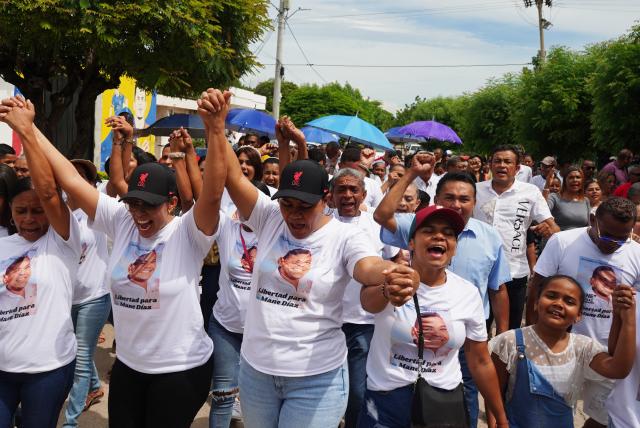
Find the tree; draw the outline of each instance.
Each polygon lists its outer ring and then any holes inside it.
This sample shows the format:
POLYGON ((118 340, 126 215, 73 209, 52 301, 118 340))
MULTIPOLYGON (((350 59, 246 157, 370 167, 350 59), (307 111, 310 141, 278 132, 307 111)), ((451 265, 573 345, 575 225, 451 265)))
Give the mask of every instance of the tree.
POLYGON ((518 82, 517 76, 507 75, 502 79, 489 81, 484 87, 472 94, 468 95, 464 107, 461 112, 462 132, 464 138, 465 150, 474 151, 480 153, 489 153, 493 147, 499 144, 511 144, 515 142, 516 130, 513 121, 513 111, 518 82))
MULTIPOLYGON (((266 103, 266 110, 271 113, 273 109, 273 95, 274 79, 269 79, 269 80, 259 83, 253 90, 254 93, 265 96, 267 98, 266 103)), ((299 87, 295 83, 287 81, 282 81, 281 86, 281 96, 283 100, 293 91, 299 87)))
POLYGON ((547 57, 547 62, 536 71, 524 70, 522 74, 518 92, 515 98, 514 118, 517 126, 517 139, 535 155, 542 156, 554 153, 563 159, 576 160, 578 156, 591 153, 595 150, 589 143, 591 139, 590 124, 590 117, 592 109, 591 97, 587 89, 587 83, 594 69, 594 56, 587 53, 579 53, 563 48, 554 48, 547 57))
POLYGON ((191 96, 210 86, 225 86, 256 66, 255 59, 249 50, 249 44, 257 40, 269 25, 266 0, 139 0, 134 2, 122 0, 103 2, 95 0, 6 0, 0 3, 0 76, 20 89, 23 94, 35 103, 37 115, 36 123, 50 138, 68 110, 74 118, 76 132, 73 145, 65 151, 72 156, 86 156, 91 150, 93 139, 95 98, 104 90, 117 87, 121 76, 127 75, 135 79, 141 88, 149 90, 156 89, 167 95, 191 96))
POLYGON ((290 92, 282 102, 282 113, 288 115, 299 126, 319 117, 329 115, 356 115, 380 128, 384 128, 390 124, 393 118, 393 114, 381 108, 381 102, 364 99, 359 91, 348 84, 343 86, 337 83, 331 83, 323 86, 313 85, 304 85, 290 92))
POLYGON ((615 41, 605 44, 597 59, 595 70, 589 82, 589 90, 593 98, 593 111, 591 115, 591 128, 593 132, 593 140, 597 148, 608 153, 615 153, 624 147, 633 149, 637 152, 640 148, 640 78, 640 26, 636 26, 630 33, 615 41))

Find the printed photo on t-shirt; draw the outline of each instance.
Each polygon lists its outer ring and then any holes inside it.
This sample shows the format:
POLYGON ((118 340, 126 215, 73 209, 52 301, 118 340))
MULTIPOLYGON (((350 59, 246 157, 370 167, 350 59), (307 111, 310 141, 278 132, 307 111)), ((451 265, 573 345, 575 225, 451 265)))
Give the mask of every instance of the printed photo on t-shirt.
POLYGON ((4 261, 0 264, 0 272, 2 272, 2 285, 0 288, 0 322, 5 322, 24 317, 30 316, 36 313, 37 305, 37 284, 35 280, 32 276, 32 261, 35 251, 31 251, 17 257, 4 261))
POLYGON ((88 245, 86 242, 82 242, 81 247, 81 254, 79 260, 79 265, 80 265, 85 261, 88 249, 88 245))
POLYGON ((136 310, 150 310, 160 308, 160 284, 159 273, 157 268, 160 264, 164 244, 160 244, 151 249, 141 248, 138 243, 131 242, 127 248, 119 263, 114 269, 112 275, 112 288, 114 299, 114 304, 123 307, 136 310))
POLYGON ((236 289, 244 291, 250 291, 251 279, 258 250, 257 243, 253 234, 248 237, 246 231, 243 235, 240 230, 233 245, 234 246, 227 261, 227 270, 230 284, 236 289))
POLYGON ((313 280, 312 281, 313 258, 311 249, 298 247, 284 239, 279 239, 279 244, 274 247, 271 252, 274 256, 264 259, 260 264, 261 285, 257 291, 256 298, 261 301, 286 307, 297 308, 304 308, 312 290, 313 280))
POLYGON ((405 305, 402 310, 396 310, 396 315, 390 336, 391 346, 390 361, 391 365, 418 372, 418 349, 420 324, 422 325, 424 342, 423 347, 423 356, 422 373, 436 373, 442 365, 444 360, 454 348, 453 343, 453 327, 448 310, 427 308, 421 311, 420 319, 418 319, 412 305, 405 305), (410 306, 412 310, 407 310, 410 306))
POLYGON ((577 274, 577 280, 580 284, 585 294, 585 303, 582 312, 583 317, 596 318, 610 318, 612 309, 611 296, 616 287, 620 282, 622 277, 622 273, 620 269, 603 261, 584 257, 580 257, 577 274))

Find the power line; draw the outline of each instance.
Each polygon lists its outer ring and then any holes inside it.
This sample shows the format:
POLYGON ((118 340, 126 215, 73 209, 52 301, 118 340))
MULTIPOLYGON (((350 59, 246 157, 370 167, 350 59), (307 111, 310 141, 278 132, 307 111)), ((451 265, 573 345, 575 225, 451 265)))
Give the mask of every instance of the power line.
POLYGON ((324 83, 328 83, 320 73, 316 70, 311 62, 308 58, 299 42, 296 37, 288 21, 285 21, 285 23, 296 44, 298 47, 302 55, 307 62, 307 64, 314 72, 324 83))
MULTIPOLYGON (((490 67, 526 66, 532 65, 531 61, 526 63, 507 63, 485 64, 445 64, 423 65, 417 65, 409 64, 405 65, 395 64, 324 64, 300 63, 286 64, 287 67, 317 67, 352 68, 428 68, 467 68, 490 67)), ((262 64, 265 66, 272 66, 276 64, 262 64)))

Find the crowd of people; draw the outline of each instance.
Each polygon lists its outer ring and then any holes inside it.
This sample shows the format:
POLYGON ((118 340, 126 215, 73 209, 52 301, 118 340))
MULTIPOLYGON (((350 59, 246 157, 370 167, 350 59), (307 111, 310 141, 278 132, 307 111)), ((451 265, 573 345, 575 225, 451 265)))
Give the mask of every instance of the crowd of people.
POLYGON ((640 358, 637 352, 636 291, 640 285, 640 165, 626 148, 599 169, 594 159, 576 159, 576 164, 547 155, 537 162, 519 147, 498 144, 488 156, 427 149, 403 156, 392 149, 381 154, 365 144, 311 146, 289 117, 276 121, 276 142, 250 133, 231 145, 224 130, 231 93, 210 88, 196 101, 206 132, 207 155, 199 158, 187 129, 175 129, 158 159, 136 147, 132 119, 126 113, 106 119, 113 132, 111 155, 105 167, 109 180, 99 181, 96 166, 87 160, 65 158, 34 124, 34 105, 20 96, 1 100, 0 117, 20 137, 23 153, 19 158, 9 145, 0 146, 0 427, 55 428, 63 410, 64 427, 77 426, 80 414, 105 395, 93 359, 105 322, 114 324, 116 358, 109 375, 108 418, 110 427, 189 427, 206 401, 210 400, 209 426, 226 428, 239 416, 247 428, 306 427, 477 427, 481 417, 492 427, 573 427, 578 399, 588 419, 584 427, 640 428, 640 358), (484 398, 484 417, 481 411, 478 393, 484 398))

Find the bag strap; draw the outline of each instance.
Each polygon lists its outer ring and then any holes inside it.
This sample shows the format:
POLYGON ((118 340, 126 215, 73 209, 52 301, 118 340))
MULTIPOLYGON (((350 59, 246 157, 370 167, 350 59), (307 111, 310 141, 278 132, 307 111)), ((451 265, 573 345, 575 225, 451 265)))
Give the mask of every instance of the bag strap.
POLYGON ((418 328, 418 378, 421 378, 421 369, 423 364, 423 360, 424 338, 423 329, 419 304, 417 296, 417 292, 413 295, 413 299, 416 312, 418 328))
POLYGON ((525 347, 523 337, 522 330, 522 328, 515 329, 516 346, 517 350, 520 354, 524 355, 525 351, 525 347))

